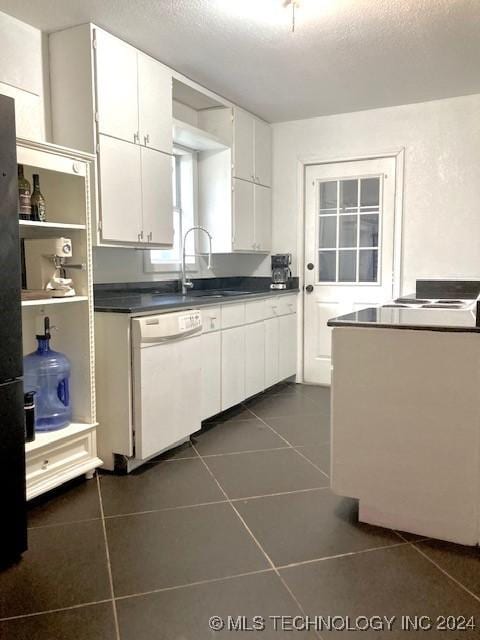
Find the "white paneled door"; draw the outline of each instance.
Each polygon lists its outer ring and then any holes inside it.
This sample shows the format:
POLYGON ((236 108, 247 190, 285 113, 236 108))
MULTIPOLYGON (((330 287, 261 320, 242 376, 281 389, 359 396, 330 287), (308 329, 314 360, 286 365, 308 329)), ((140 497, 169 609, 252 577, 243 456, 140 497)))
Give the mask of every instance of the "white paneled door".
POLYGON ((394 253, 395 179, 396 162, 395 157, 307 166, 305 178, 305 318, 304 341, 304 381, 329 386, 331 378, 331 332, 326 322, 333 317, 390 300, 393 294, 394 253))

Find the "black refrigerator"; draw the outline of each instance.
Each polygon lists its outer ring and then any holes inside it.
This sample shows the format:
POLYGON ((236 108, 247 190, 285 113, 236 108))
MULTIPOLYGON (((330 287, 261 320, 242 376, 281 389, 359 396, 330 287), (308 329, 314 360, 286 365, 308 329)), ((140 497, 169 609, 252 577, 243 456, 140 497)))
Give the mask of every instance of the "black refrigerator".
POLYGON ((22 369, 21 275, 18 213, 17 208, 17 167, 14 99, 0 95, 0 314, 0 492, 1 496, 0 539, 0 568, 17 559, 27 547, 25 468, 25 444, 22 369))

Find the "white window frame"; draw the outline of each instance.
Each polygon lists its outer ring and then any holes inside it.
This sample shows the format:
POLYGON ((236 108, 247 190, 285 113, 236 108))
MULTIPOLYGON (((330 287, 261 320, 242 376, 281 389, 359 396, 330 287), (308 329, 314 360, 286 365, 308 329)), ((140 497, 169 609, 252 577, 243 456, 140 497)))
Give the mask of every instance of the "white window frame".
MULTIPOLYGON (((182 268, 182 243, 184 234, 188 227, 198 224, 198 185, 197 162, 197 151, 175 145, 173 151, 177 165, 176 195, 175 200, 180 206, 174 208, 173 213, 180 216, 180 229, 179 248, 180 254, 177 260, 160 262, 152 260, 152 252, 163 251, 160 249, 152 249, 144 251, 144 273, 180 273, 182 268), (188 210, 191 224, 184 225, 183 213, 188 210), (191 183, 192 189, 188 188, 191 183)), ((188 272, 194 273, 199 271, 198 257, 191 255, 196 253, 196 233, 191 233, 187 239, 189 247, 187 251, 186 268, 188 272)))
POLYGON ((315 285, 322 286, 382 286, 382 276, 380 269, 383 247, 383 174, 363 174, 359 176, 330 178, 318 182, 317 189, 317 199, 316 240, 315 244, 318 266, 315 276, 315 285), (360 247, 360 215, 370 213, 379 215, 379 228, 378 243, 376 247, 360 247), (339 246, 340 218, 346 215, 355 215, 357 219, 357 247, 345 248, 339 246), (377 281, 359 281, 359 259, 361 250, 377 250, 377 281), (377 210, 372 210, 372 207, 362 207, 360 201, 360 195, 361 181, 369 178, 379 178, 379 205, 377 210), (343 250, 356 250, 356 281, 339 281, 339 252, 343 250), (358 180, 357 206, 352 208, 352 211, 340 211, 340 183, 346 180, 358 180), (321 184, 327 182, 337 182, 337 206, 327 214, 320 214, 320 194, 321 184), (320 247, 320 219, 329 218, 336 218, 336 247, 328 248, 320 247), (319 279, 320 260, 319 256, 320 252, 331 252, 336 254, 336 280, 324 281, 319 279))

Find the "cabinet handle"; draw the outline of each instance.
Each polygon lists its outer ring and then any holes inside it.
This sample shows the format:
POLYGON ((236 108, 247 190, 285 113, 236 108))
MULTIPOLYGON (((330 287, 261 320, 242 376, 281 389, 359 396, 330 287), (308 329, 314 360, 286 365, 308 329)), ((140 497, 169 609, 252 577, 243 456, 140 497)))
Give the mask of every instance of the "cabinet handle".
POLYGON ((135 132, 133 138, 134 136, 134 143, 139 143, 139 132, 135 132))
POLYGON ((141 240, 143 240, 143 229, 138 235, 138 239, 141 240))
POLYGON ((48 468, 49 460, 47 459, 46 461, 45 459, 41 467, 42 470, 46 470, 48 468))
POLYGON ((149 134, 146 134, 144 137, 145 146, 146 145, 150 143, 150 138, 149 134))

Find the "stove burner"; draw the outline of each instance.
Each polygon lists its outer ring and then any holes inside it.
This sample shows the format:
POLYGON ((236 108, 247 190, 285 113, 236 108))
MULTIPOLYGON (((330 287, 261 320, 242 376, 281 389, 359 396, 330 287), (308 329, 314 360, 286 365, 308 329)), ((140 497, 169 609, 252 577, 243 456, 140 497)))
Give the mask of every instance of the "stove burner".
POLYGON ((446 303, 442 303, 438 302, 440 303, 431 303, 422 305, 421 308, 440 309, 460 309, 464 308, 463 302, 462 304, 454 303, 455 304, 446 303))
POLYGON ((440 299, 436 302, 439 304, 452 305, 462 305, 465 303, 461 300, 444 299, 440 299))
POLYGON ((405 297, 405 298, 399 297, 401 298, 397 298, 394 302, 396 303, 410 305, 422 305, 430 303, 431 301, 427 299, 418 299, 405 297))

